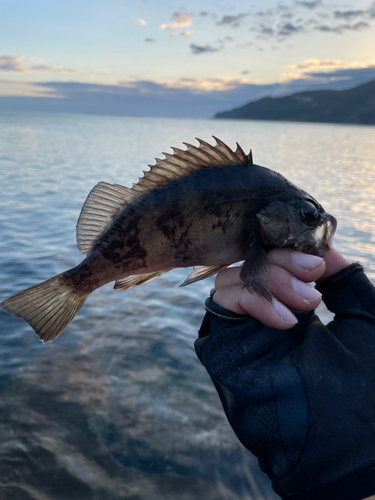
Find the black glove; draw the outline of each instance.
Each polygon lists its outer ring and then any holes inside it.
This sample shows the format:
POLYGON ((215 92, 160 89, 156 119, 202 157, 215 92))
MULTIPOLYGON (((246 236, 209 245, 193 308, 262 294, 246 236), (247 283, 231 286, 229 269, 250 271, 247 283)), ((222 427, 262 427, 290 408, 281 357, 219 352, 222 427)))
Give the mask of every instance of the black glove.
POLYGON ((292 329, 283 331, 270 328, 250 316, 241 316, 220 307, 210 299, 206 300, 206 314, 200 332, 200 337, 195 344, 197 354, 213 381, 221 399, 227 417, 239 440, 258 458, 261 469, 269 475, 275 491, 284 499, 303 500, 359 500, 375 493, 375 289, 364 274, 360 264, 353 264, 317 286, 329 310, 335 313, 335 319, 325 326, 313 312, 295 313, 299 321, 292 329))

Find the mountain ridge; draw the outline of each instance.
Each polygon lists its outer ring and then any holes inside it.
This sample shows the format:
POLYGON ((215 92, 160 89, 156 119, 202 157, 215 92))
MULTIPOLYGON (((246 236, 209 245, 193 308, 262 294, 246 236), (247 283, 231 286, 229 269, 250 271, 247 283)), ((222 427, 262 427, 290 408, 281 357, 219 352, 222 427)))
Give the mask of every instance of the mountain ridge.
POLYGON ((266 97, 227 111, 220 112, 215 114, 214 119, 241 119, 287 121, 358 124, 375 125, 375 79, 367 83, 345 90, 327 90, 305 91, 282 97, 266 97))

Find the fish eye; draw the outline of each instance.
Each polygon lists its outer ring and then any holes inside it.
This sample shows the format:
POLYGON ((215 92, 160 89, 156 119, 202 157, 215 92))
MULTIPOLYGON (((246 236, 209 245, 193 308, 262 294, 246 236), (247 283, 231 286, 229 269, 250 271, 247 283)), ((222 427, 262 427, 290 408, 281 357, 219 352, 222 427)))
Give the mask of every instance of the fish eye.
POLYGON ((300 216, 304 223, 310 226, 314 226, 318 223, 319 219, 319 215, 318 210, 315 204, 310 201, 305 200, 301 205, 300 208, 300 216))

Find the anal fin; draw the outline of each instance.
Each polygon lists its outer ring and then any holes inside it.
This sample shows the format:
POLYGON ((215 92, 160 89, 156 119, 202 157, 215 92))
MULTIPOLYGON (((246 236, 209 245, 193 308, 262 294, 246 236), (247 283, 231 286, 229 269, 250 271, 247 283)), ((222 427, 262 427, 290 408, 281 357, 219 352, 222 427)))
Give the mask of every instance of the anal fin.
POLYGON ((266 253, 260 243, 255 238, 249 245, 246 252, 246 258, 240 273, 240 278, 246 283, 246 287, 250 292, 254 291, 271 302, 272 300, 272 296, 268 286, 267 280, 269 269, 269 264, 266 253))
POLYGON ((157 278, 169 271, 159 271, 157 272, 145 274, 131 275, 116 281, 114 287, 115 290, 120 291, 124 291, 137 286, 144 284, 157 278))
POLYGON ((230 262, 232 263, 223 264, 215 266, 204 266, 195 268, 188 276, 184 282, 179 286, 182 287, 190 284, 207 278, 216 274, 229 266, 234 262, 230 262))

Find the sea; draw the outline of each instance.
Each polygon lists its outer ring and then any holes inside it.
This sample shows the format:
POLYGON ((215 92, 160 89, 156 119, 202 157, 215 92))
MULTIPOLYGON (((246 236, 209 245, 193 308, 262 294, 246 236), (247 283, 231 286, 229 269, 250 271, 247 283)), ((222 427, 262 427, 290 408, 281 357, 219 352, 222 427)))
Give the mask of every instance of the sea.
MULTIPOLYGON (((177 269, 149 283, 125 292, 115 292, 110 284, 95 291, 63 334, 51 344, 43 345, 28 324, 0 310, 0 499, 5 500, 271 500, 277 498, 256 460, 238 441, 228 423, 211 380, 195 355, 194 344, 204 313, 204 301, 213 285, 213 278, 179 289, 191 269, 177 269)), ((222 120, 195 120, 19 113, 0 115, 0 301, 78 264, 83 259, 76 246, 75 228, 82 205, 93 186, 100 181, 131 186, 162 151, 171 152, 170 146, 183 147, 182 141, 196 144, 195 136, 213 143, 213 134, 234 148, 238 142, 247 151, 252 148, 255 163, 274 169, 311 194, 339 221, 334 245, 348 260, 363 263, 370 279, 375 282, 375 127, 371 126, 222 120)), ((326 309, 319 307, 318 313, 325 323, 332 318, 326 309)))

